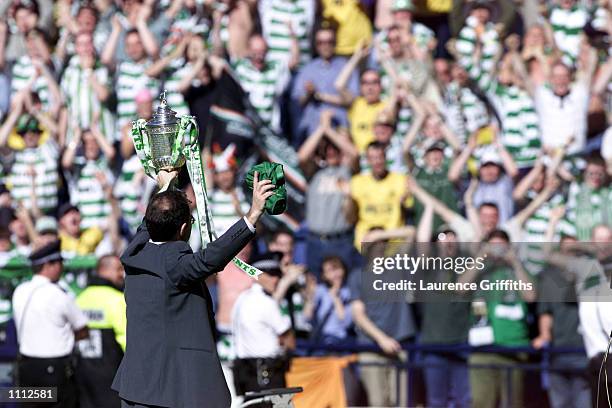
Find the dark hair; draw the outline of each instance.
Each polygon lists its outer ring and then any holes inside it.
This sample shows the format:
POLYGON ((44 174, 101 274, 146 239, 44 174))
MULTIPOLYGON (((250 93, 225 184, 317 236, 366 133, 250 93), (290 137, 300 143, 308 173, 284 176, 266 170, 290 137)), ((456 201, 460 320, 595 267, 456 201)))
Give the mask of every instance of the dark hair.
POLYGON ((323 264, 330 263, 338 265, 342 268, 343 272, 343 285, 346 281, 348 273, 347 266, 341 257, 337 255, 328 254, 322 259, 321 266, 321 279, 326 286, 330 286, 329 282, 326 281, 323 277, 323 264))
POLYGON ((16 6, 14 10, 14 14, 16 15, 17 11, 21 9, 25 9, 33 13, 37 16, 40 17, 39 6, 37 1, 33 0, 32 1, 26 2, 19 2, 16 6))
POLYGON ((594 165, 604 167, 606 167, 606 163, 602 156, 599 154, 595 153, 590 155, 586 158, 586 164, 589 165, 594 165))
POLYGON ((372 149, 378 149, 383 151, 384 152, 386 148, 386 145, 379 141, 374 141, 370 143, 369 143, 366 149, 366 151, 372 149))
POLYGON ((128 36, 132 34, 136 34, 140 39, 140 33, 139 35, 138 29, 134 28, 130 28, 132 29, 127 30, 125 34, 125 36, 126 40, 128 36))
POLYGON ((95 7, 90 4, 84 4, 79 8, 77 12, 77 16, 81 14, 82 12, 87 11, 91 12, 94 16, 96 20, 97 21, 99 17, 98 15, 98 11, 95 7))
POLYGON ((147 207, 145 215, 145 222, 150 236, 153 241, 161 241, 163 242, 172 240, 179 233, 181 225, 186 223, 189 224, 191 213, 188 200, 184 192, 175 190, 159 193, 153 196, 147 207))
POLYGON ((478 208, 478 210, 482 209, 484 207, 492 207, 499 211, 499 208, 497 204, 493 202, 483 202, 478 208))
POLYGON ((485 240, 487 242, 495 238, 497 238, 505 240, 506 242, 510 242, 510 240, 509 236, 506 232, 502 230, 497 229, 492 231, 487 235, 487 236, 485 240))
POLYGON ((271 243, 276 242, 276 241, 280 235, 289 235, 293 240, 294 238, 294 234, 288 229, 282 227, 273 232, 273 233, 270 237, 269 243, 271 243))

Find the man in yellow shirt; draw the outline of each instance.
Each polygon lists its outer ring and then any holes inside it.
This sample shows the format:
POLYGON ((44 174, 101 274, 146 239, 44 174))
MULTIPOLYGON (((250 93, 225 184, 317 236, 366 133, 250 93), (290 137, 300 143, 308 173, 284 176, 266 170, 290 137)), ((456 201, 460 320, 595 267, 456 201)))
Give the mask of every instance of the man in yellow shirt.
POLYGON ((84 255, 93 254, 96 248, 104 237, 103 231, 97 227, 92 227, 81 231, 81 217, 79 209, 75 206, 67 203, 60 207, 58 212, 59 226, 59 236, 61 243, 61 249, 62 253, 68 253, 72 255, 84 255))
POLYGON ((379 227, 387 230, 401 227, 404 223, 403 208, 410 206, 411 199, 407 185, 407 177, 403 174, 388 171, 385 158, 385 145, 379 142, 373 142, 368 145, 366 152, 367 161, 372 173, 359 174, 352 177, 350 183, 350 194, 352 201, 349 211, 356 220, 355 235, 355 246, 360 249, 361 242, 365 234, 374 227, 379 227))
POLYGON ((349 56, 354 53, 359 43, 364 40, 368 42, 372 39, 372 25, 368 17, 363 10, 358 0, 322 0, 323 12, 323 17, 334 21, 337 25, 336 40, 336 52, 338 55, 349 56))
POLYGON ((360 96, 355 98, 349 110, 348 115, 351 133, 353 140, 360 153, 364 152, 368 146, 374 139, 373 128, 377 115, 386 107, 386 103, 381 100, 382 89, 380 77, 377 71, 373 70, 367 70, 361 75, 360 84, 360 96))

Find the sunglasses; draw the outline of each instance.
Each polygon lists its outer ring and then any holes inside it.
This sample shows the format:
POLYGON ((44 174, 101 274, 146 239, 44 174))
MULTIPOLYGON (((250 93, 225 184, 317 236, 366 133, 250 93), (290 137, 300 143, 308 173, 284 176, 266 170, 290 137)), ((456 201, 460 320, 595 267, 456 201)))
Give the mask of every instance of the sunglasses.
POLYGON ((378 80, 362 80, 361 83, 363 85, 376 85, 380 84, 380 81, 378 80))

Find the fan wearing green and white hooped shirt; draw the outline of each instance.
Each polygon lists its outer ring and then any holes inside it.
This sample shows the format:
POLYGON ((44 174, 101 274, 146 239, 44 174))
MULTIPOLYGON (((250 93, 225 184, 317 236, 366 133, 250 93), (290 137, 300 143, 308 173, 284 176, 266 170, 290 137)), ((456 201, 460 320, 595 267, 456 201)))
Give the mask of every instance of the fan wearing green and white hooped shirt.
POLYGON ((11 197, 17 202, 21 202, 24 207, 29 210, 37 209, 44 213, 53 213, 58 203, 58 192, 59 176, 57 163, 60 156, 60 147, 56 139, 57 135, 56 129, 46 126, 50 134, 44 142, 40 144, 42 131, 38 118, 43 115, 33 116, 31 111, 24 114, 27 92, 23 91, 16 94, 13 98, 13 109, 0 128, 0 147, 6 146, 8 137, 14 128, 22 138, 25 146, 24 150, 16 151, 14 161, 7 179, 7 183, 10 187, 11 197))
MULTIPOLYGON (((69 123, 76 124, 82 129, 91 127, 95 116, 99 117, 100 132, 112 142, 115 138, 114 117, 106 104, 110 96, 112 82, 107 68, 97 60, 92 35, 86 32, 81 32, 75 36, 75 49, 76 55, 71 58, 62 76, 61 85, 68 110, 69 123)), ((73 138, 72 129, 69 128, 68 142, 73 138)))
POLYGON ((212 177, 213 185, 208 187, 212 189, 210 196, 211 213, 214 220, 214 225, 217 236, 221 235, 248 211, 249 205, 241 190, 236 187, 236 160, 234 156, 236 148, 235 144, 230 144, 222 153, 213 157, 212 164, 212 169, 213 173, 212 177))
POLYGON ((134 29, 129 31, 125 35, 125 48, 128 59, 117 64, 115 75, 115 87, 117 98, 117 116, 116 131, 119 139, 121 130, 126 125, 136 119, 136 107, 135 98, 139 91, 143 89, 147 89, 154 95, 158 95, 160 88, 159 81, 146 75, 146 70, 153 61, 148 57, 140 32, 134 29))
POLYGON ((54 113, 58 112, 61 101, 61 96, 59 88, 53 74, 55 70, 49 49, 44 37, 44 33, 39 28, 34 28, 27 35, 25 44, 27 53, 16 60, 12 67, 11 74, 11 95, 15 95, 17 92, 27 88, 33 92, 37 93, 43 105, 43 109, 54 113))
POLYGON ((303 65, 310 60, 311 48, 311 37, 315 14, 315 2, 308 0, 262 0, 257 3, 261 22, 263 35, 269 47, 268 56, 269 60, 284 63, 291 57, 294 37, 299 45, 299 66, 303 65))
POLYGON ((439 105, 442 101, 435 84, 430 76, 428 64, 419 56, 420 51, 412 40, 406 46, 402 42, 402 33, 399 26, 393 26, 386 31, 387 35, 385 39, 387 43, 386 50, 381 44, 377 45, 377 63, 384 97, 397 92, 399 101, 396 134, 401 137, 408 132, 413 118, 412 100, 416 96, 439 105))
POLYGON ((574 66, 578 58, 583 30, 590 18, 590 15, 587 9, 581 5, 575 0, 558 0, 551 10, 549 19, 552 29, 556 47, 562 51, 563 55, 563 62, 569 66, 574 66))
POLYGON ((249 38, 249 53, 248 58, 235 60, 232 64, 241 86, 248 94, 250 102, 265 125, 276 131, 280 130, 280 113, 279 98, 284 91, 290 80, 290 70, 297 66, 299 59, 299 51, 295 37, 293 51, 289 60, 282 62, 267 59, 268 47, 262 35, 255 34, 249 38))
POLYGON ((451 69, 452 81, 446 88, 442 110, 447 122, 454 133, 458 136, 461 143, 465 143, 468 139, 470 135, 491 123, 491 119, 486 106, 482 100, 478 98, 474 92, 469 86, 469 77, 467 71, 458 63, 454 63, 451 69))
MULTIPOLYGON (((419 57, 421 58, 432 50, 435 44, 435 35, 433 31, 424 25, 414 21, 413 16, 415 9, 413 2, 410 0, 395 0, 391 8, 392 16, 392 27, 398 28, 402 36, 402 43, 406 44, 408 40, 419 49, 420 53, 419 57)), ((381 30, 377 35, 376 40, 381 43, 383 50, 389 46, 389 36, 392 28, 381 30)))
POLYGON ((109 161, 114 160, 115 151, 94 121, 92 128, 81 131, 78 127, 74 132, 74 140, 69 143, 62 159, 62 165, 68 176, 71 199, 71 203, 77 207, 81 215, 81 228, 85 229, 96 227, 104 231, 108 229, 111 212, 112 208, 104 190, 104 186, 113 184, 113 176, 109 168, 109 161), (82 155, 77 156, 77 150, 82 143, 82 155))
POLYGON ((144 184, 147 180, 141 165, 140 161, 136 155, 132 155, 129 159, 124 160, 120 173, 113 188, 113 194, 118 199, 122 217, 128 225, 132 233, 135 233, 137 228, 140 224, 144 215, 143 206, 143 194, 145 190, 144 184))
POLYGON ((501 123, 502 130, 501 137, 502 142, 507 150, 512 156, 518 167, 523 169, 532 167, 541 149, 539 122, 531 95, 519 84, 523 82, 513 67, 513 54, 507 54, 499 64, 499 68, 487 72, 477 59, 469 71, 469 75, 485 94, 493 106, 501 123))
POLYGON ((513 191, 513 198, 517 206, 526 207, 536 200, 539 194, 551 184, 554 189, 546 201, 542 203, 524 222, 520 242, 525 243, 522 254, 525 267, 529 273, 533 275, 538 274, 546 263, 542 244, 546 242, 558 242, 561 236, 575 236, 575 228, 569 221, 563 220, 555 225, 552 236, 548 237, 550 220, 556 207, 565 206, 566 198, 562 188, 556 187, 553 173, 557 170, 560 160, 545 167, 542 157, 536 161, 532 170, 523 177, 513 191))
POLYGON ((577 232, 576 237, 581 241, 588 241, 591 237, 592 229, 598 225, 612 226, 612 187, 607 183, 606 162, 599 156, 587 157, 587 164, 582 174, 582 180, 573 182, 570 187, 567 208, 567 217, 575 226, 577 232))
POLYGON ((167 91, 166 99, 170 108, 180 115, 189 115, 189 108, 185 100, 184 95, 185 90, 182 87, 184 78, 188 76, 197 60, 207 53, 204 41, 200 36, 184 34, 178 41, 169 53, 149 66, 145 72, 148 76, 161 78, 163 82, 162 88, 167 91))
POLYGON ((502 48, 500 44, 499 34, 496 27, 490 19, 491 15, 490 4, 484 1, 474 1, 472 7, 463 27, 460 32, 455 44, 455 49, 458 54, 458 61, 467 71, 471 70, 476 52, 480 54, 480 64, 482 68, 487 71, 491 71, 494 67, 496 59, 502 48))

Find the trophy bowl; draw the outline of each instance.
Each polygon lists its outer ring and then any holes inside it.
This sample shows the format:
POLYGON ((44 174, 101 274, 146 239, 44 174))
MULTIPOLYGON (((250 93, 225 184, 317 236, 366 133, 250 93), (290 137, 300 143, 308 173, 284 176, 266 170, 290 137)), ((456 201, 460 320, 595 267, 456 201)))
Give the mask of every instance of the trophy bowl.
POLYGON ((180 121, 175 111, 168 108, 164 91, 160 97, 161 100, 160 105, 145 126, 146 132, 146 137, 148 138, 153 167, 158 170, 164 170, 171 171, 182 167, 185 163, 185 157, 181 152, 174 160, 173 155, 174 148, 179 132, 180 121))

